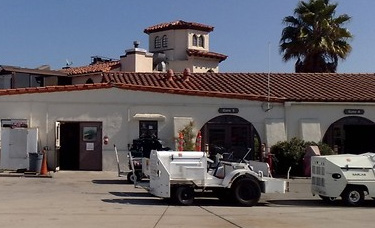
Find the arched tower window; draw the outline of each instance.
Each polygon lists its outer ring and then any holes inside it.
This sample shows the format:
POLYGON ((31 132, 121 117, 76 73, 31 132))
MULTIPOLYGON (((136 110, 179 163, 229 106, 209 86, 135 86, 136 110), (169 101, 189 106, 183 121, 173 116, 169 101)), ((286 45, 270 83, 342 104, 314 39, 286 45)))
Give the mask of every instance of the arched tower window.
POLYGON ((198 42, 198 38, 197 35, 195 35, 194 33, 192 42, 193 46, 197 46, 198 42))
POLYGON ((159 36, 156 36, 154 42, 154 47, 156 48, 160 48, 161 46, 161 40, 159 36))
POLYGON ((200 47, 204 47, 204 38, 202 34, 200 37, 199 35, 198 42, 198 46, 200 47))
POLYGON ((162 38, 162 46, 163 48, 168 47, 168 38, 165 34, 162 38))

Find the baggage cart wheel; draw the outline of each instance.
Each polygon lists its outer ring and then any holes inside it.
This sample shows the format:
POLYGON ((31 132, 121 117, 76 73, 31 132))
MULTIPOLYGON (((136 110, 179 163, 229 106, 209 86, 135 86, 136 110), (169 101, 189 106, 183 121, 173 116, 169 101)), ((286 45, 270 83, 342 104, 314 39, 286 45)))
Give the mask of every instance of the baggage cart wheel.
POLYGON ((138 173, 136 172, 135 171, 135 176, 134 176, 132 171, 130 171, 127 175, 127 179, 128 183, 133 184, 135 180, 138 181, 140 181, 140 177, 138 173))
POLYGON ((190 205, 193 203, 194 199, 194 191, 193 187, 189 186, 181 185, 183 186, 178 186, 175 192, 175 199, 178 204, 185 205, 190 205))

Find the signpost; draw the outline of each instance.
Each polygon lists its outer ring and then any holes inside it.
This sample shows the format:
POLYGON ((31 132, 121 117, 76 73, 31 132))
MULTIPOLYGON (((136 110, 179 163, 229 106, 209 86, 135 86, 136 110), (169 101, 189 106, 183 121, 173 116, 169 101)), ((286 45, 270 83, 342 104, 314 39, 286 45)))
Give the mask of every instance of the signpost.
POLYGON ((365 113, 364 109, 344 109, 344 114, 347 115, 363 115, 365 113))
POLYGON ((239 113, 239 109, 237 108, 219 108, 218 111, 220 113, 239 113))

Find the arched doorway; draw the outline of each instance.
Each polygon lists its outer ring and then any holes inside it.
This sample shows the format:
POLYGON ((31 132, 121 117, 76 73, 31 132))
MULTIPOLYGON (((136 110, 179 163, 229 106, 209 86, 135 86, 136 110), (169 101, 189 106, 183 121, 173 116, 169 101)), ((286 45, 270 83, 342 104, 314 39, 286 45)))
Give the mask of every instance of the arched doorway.
POLYGON ((259 135, 252 124, 246 120, 240 117, 232 115, 224 115, 213 118, 209 121, 203 126, 201 130, 202 136, 202 145, 208 145, 209 153, 214 156, 217 153, 224 153, 227 155, 232 154, 232 158, 237 160, 242 158, 247 152, 249 147, 252 149, 250 154, 245 158, 250 160, 254 160, 259 158, 260 145, 260 140, 259 135))
POLYGON ((329 145, 339 154, 358 154, 368 152, 375 152, 375 141, 373 136, 375 132, 375 123, 365 118, 361 117, 353 116, 345 117, 333 123, 327 130, 323 138, 323 142, 329 145))

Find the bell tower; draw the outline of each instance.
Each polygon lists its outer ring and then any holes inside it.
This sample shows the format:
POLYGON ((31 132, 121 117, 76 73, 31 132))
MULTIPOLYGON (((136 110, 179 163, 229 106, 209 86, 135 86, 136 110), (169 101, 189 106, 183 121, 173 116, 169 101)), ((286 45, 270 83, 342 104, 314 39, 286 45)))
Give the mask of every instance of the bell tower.
POLYGON ((143 31, 149 35, 149 51, 154 54, 153 68, 156 72, 160 67, 160 63, 164 66, 166 70, 171 69, 176 72, 183 72, 185 68, 189 68, 191 72, 219 72, 219 63, 227 58, 227 56, 222 54, 209 51, 209 33, 213 31, 214 27, 198 23, 179 20, 172 22, 158 24, 147 28, 143 31))

